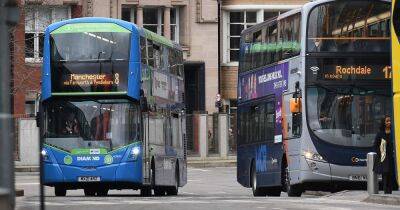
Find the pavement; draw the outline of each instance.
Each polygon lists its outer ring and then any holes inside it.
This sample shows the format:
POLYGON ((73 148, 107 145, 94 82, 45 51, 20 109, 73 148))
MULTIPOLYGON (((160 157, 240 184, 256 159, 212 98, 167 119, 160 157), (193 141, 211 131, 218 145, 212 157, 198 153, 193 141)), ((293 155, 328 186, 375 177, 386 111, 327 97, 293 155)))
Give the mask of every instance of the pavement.
MULTIPOLYGON (((162 210, 174 209, 175 210, 200 210, 227 209, 231 210, 254 209, 270 209, 274 210, 283 209, 322 209, 326 210, 335 209, 345 210, 350 209, 362 210, 373 209, 399 209, 399 206, 388 205, 366 202, 364 201, 369 197, 366 191, 345 191, 337 193, 330 193, 308 192, 299 198, 287 197, 287 194, 282 193, 281 197, 253 197, 251 193, 251 189, 245 188, 239 185, 236 180, 236 167, 213 167, 211 168, 188 168, 188 184, 184 187, 180 189, 178 196, 147 197, 140 197, 138 191, 128 190, 111 190, 108 197, 85 197, 82 190, 74 190, 68 191, 66 197, 55 197, 53 189, 49 187, 45 187, 46 210, 50 209, 71 210, 79 209, 85 210, 128 209, 137 210, 141 209, 162 210)), ((39 174, 35 172, 25 172, 23 173, 16 173, 16 187, 24 190, 25 194, 24 196, 16 198, 16 210, 28 210, 39 209, 39 174)))
POLYGON ((391 194, 383 194, 380 192, 381 194, 373 194, 368 196, 364 201, 365 202, 369 203, 373 203, 389 205, 393 205, 400 206, 400 191, 393 191, 393 193, 391 194))

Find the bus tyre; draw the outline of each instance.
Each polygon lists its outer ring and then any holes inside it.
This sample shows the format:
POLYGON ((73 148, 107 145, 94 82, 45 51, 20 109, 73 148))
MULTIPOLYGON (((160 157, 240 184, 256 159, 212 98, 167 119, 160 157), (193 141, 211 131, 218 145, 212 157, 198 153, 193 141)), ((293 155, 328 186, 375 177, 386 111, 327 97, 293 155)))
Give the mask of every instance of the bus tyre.
POLYGON ((177 168, 175 171, 175 185, 171 187, 168 187, 167 191, 167 195, 171 196, 175 196, 178 195, 179 185, 179 171, 177 168))
POLYGON ((65 187, 57 186, 55 188, 55 195, 58 196, 66 196, 66 193, 67 191, 65 187))
POLYGON ((262 196, 266 196, 267 194, 265 190, 261 188, 259 188, 257 183, 256 168, 254 164, 252 164, 251 175, 251 184, 253 195, 256 197, 262 196))
POLYGON ((286 191, 289 197, 301 197, 302 193, 301 185, 291 185, 290 182, 290 174, 288 166, 286 166, 283 172, 282 179, 284 191, 286 191))
POLYGON ((281 194, 281 187, 270 187, 272 188, 267 188, 266 191, 267 196, 275 197, 279 197, 281 194))
POLYGON ((151 195, 151 187, 145 186, 143 186, 140 191, 140 196, 145 197, 150 197, 151 195))
POLYGON ((166 192, 165 191, 164 187, 156 186, 154 188, 154 195, 157 196, 164 196, 166 192))
POLYGON ((85 188, 84 191, 85 196, 95 196, 96 194, 96 190, 95 190, 91 188, 85 188))
POLYGON ((100 188, 102 189, 98 189, 97 192, 97 196, 99 196, 103 197, 108 195, 108 193, 109 189, 105 188, 100 188))

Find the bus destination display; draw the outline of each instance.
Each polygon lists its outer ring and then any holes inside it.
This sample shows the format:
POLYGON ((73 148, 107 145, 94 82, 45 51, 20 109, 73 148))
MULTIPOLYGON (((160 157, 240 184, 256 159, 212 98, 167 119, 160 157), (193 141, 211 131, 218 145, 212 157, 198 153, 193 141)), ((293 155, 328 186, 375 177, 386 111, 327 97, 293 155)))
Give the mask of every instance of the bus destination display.
POLYGON ((378 62, 364 61, 358 61, 354 59, 309 59, 308 64, 308 78, 312 80, 352 80, 390 80, 392 76, 392 70, 388 60, 386 63, 384 59, 379 61, 372 59, 378 62))
POLYGON ((115 64, 105 63, 101 64, 97 63, 85 63, 85 67, 80 63, 63 63, 53 64, 52 79, 52 91, 55 92, 118 92, 127 90, 127 82, 128 62, 123 62, 121 63, 113 63, 115 64))

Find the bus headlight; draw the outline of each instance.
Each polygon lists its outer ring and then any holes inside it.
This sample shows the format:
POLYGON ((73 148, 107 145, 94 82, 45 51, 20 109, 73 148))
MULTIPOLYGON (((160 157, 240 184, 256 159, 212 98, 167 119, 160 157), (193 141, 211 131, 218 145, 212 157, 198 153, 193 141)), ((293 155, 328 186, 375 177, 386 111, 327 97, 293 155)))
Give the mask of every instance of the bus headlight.
POLYGON ((140 148, 138 147, 133 147, 132 150, 132 155, 136 156, 139 155, 140 151, 140 148))
POLYGON ((132 148, 130 153, 128 157, 128 160, 131 161, 136 161, 140 153, 140 147, 135 146, 135 147, 132 148))
POLYGON ((51 162, 49 155, 46 149, 42 149, 41 154, 44 162, 51 162))
POLYGON ((322 162, 326 162, 323 158, 322 156, 317 153, 310 152, 308 151, 304 151, 303 154, 306 159, 311 160, 322 162))

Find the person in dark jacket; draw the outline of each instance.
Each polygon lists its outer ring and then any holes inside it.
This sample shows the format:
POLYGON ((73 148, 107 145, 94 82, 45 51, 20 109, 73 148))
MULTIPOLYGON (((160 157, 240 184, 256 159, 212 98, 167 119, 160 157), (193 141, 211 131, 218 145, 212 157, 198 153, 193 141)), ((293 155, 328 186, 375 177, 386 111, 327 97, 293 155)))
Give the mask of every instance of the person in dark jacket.
POLYGON ((391 194, 393 189, 396 184, 394 173, 395 173, 394 160, 394 152, 393 141, 394 139, 392 134, 391 121, 391 116, 386 116, 382 119, 380 129, 377 135, 376 135, 374 147, 377 154, 377 157, 375 161, 374 167, 374 171, 377 173, 382 174, 383 189, 385 194, 391 194))

